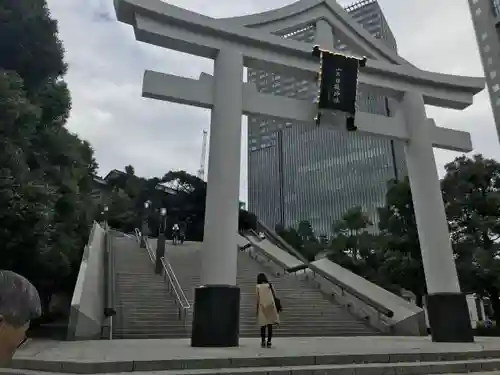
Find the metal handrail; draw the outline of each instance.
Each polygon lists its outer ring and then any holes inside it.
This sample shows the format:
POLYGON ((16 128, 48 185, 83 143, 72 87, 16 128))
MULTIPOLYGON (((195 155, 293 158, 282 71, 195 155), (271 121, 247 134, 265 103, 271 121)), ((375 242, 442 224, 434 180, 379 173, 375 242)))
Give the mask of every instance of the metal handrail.
POLYGON ((153 264, 155 264, 156 260, 156 255, 153 250, 152 250, 147 237, 144 240, 149 257, 153 264))
MULTIPOLYGON (((164 272, 163 273, 165 283, 167 276, 169 281, 166 285, 169 285, 169 290, 174 292, 179 308, 179 314, 180 318, 185 319, 187 312, 191 307, 191 306, 179 282, 171 265, 165 257, 160 258, 164 272)), ((145 242, 147 251, 150 258, 153 264, 157 263, 156 262, 156 255, 152 249, 146 237, 145 242)))
POLYGON ((138 243, 140 244, 140 239, 142 235, 140 230, 137 228, 135 228, 134 231, 136 238, 138 243))
POLYGON ((177 297, 179 305, 184 311, 184 313, 191 308, 190 303, 185 294, 170 264, 166 258, 162 256, 161 262, 165 272, 163 273, 168 277, 171 284, 177 286, 173 289, 177 297))

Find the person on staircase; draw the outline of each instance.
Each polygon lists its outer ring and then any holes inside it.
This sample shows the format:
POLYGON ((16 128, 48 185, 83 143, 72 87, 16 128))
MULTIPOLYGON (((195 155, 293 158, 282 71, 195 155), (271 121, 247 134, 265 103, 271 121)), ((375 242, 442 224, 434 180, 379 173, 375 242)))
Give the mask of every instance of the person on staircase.
POLYGON ((172 228, 172 232, 173 242, 174 246, 179 241, 180 229, 178 224, 176 223, 175 223, 172 228))
POLYGON ((37 290, 27 279, 20 275, 11 271, 5 270, 0 270, 0 368, 4 368, 9 365, 16 351, 26 340, 26 332, 30 326, 30 321, 41 316, 42 311, 40 298, 37 290))
POLYGON ((256 311, 257 321, 260 328, 261 336, 261 346, 270 348, 272 344, 273 325, 279 324, 279 313, 276 304, 276 298, 274 290, 264 273, 260 273, 257 277, 256 298, 256 311), (266 329, 267 331, 267 342, 266 339, 266 329))
POLYGON ((179 230, 179 240, 181 244, 183 244, 186 238, 186 230, 187 226, 185 221, 183 221, 180 223, 179 230))

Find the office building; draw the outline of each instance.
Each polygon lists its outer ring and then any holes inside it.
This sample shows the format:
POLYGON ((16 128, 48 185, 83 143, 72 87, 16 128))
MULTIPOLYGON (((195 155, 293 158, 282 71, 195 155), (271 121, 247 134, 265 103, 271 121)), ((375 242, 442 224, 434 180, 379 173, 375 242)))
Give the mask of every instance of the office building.
MULTIPOLYGON (((316 127, 310 124, 300 124, 256 116, 248 116, 248 200, 249 210, 255 213, 266 224, 271 227, 280 224, 286 227, 295 226, 302 220, 309 220, 317 235, 329 235, 333 223, 340 218, 345 211, 354 206, 361 206, 376 224, 377 218, 377 208, 383 205, 388 181, 406 174, 402 144, 388 139, 378 138, 354 132, 348 134, 328 125, 316 127)), ((317 86, 313 83, 266 72, 248 69, 248 81, 255 83, 259 91, 297 98, 312 100, 317 93, 317 86)), ((396 42, 378 3, 374 0, 364 0, 346 8, 350 15, 373 35, 385 42, 388 47, 397 50, 396 42)), ((358 110, 386 116, 390 116, 391 100, 371 92, 360 92, 358 98, 358 110)), ((315 25, 310 25, 288 33, 282 37, 313 43, 315 36, 315 25)), ((337 39, 335 48, 349 54, 349 44, 337 39)))
POLYGON ((500 34, 499 30, 500 24, 500 0, 468 0, 471 12, 471 16, 476 35, 476 38, 485 75, 495 122, 498 134, 500 138, 500 34))

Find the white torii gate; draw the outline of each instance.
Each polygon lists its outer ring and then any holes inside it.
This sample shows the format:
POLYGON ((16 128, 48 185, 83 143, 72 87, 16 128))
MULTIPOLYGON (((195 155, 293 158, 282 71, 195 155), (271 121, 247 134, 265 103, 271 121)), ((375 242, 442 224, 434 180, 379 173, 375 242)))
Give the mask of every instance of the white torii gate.
POLYGON ((238 346, 239 312, 239 290, 236 286, 237 259, 236 238, 238 218, 241 138, 241 115, 253 114, 312 123, 317 111, 316 105, 307 101, 259 93, 253 85, 243 82, 243 66, 313 81, 319 68, 317 60, 311 56, 312 45, 282 38, 270 33, 312 23, 316 23, 316 43, 324 49, 333 50, 334 36, 340 35, 349 40, 360 53, 368 57, 368 63, 360 73, 359 82, 361 87, 399 100, 399 108, 393 117, 358 112, 355 119, 358 131, 404 141, 407 166, 414 204, 428 293, 427 306, 433 340, 444 342, 472 342, 473 337, 466 300, 460 289, 451 246, 446 218, 433 151, 433 147, 466 152, 472 151, 470 135, 465 132, 437 127, 432 119, 427 118, 424 104, 462 110, 472 104, 473 96, 484 88, 484 79, 438 74, 420 70, 386 47, 355 22, 334 0, 302 0, 279 9, 249 16, 218 20, 176 7, 159 0, 114 0, 118 20, 134 26, 136 40, 198 56, 214 59, 214 77, 204 73, 197 80, 146 70, 143 83, 143 96, 156 99, 211 109, 211 120, 205 229, 202 260, 202 287, 196 290, 192 340, 192 346, 238 346))

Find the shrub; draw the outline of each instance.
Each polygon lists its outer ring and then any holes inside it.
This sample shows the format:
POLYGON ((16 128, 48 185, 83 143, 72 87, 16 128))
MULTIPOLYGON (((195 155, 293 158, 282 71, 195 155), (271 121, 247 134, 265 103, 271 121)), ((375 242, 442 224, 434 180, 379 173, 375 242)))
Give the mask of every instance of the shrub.
POLYGON ((239 231, 257 230, 257 219, 256 215, 248 211, 241 209, 240 208, 239 214, 239 218, 238 227, 239 231))

